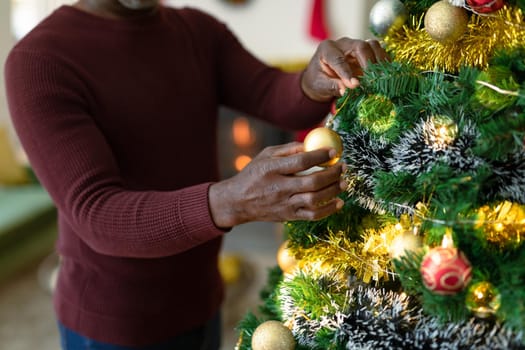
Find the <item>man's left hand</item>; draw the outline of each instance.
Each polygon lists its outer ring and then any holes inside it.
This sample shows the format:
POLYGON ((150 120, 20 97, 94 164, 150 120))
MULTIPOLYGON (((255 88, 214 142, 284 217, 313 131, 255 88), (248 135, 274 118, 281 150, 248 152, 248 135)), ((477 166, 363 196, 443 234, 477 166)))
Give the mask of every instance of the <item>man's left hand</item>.
POLYGON ((301 82, 304 93, 311 99, 315 101, 324 102, 329 101, 335 97, 339 97, 344 94, 346 88, 354 88, 359 86, 359 80, 356 78, 362 74, 362 70, 370 63, 388 60, 388 56, 377 40, 358 40, 345 37, 337 40, 325 40, 321 42, 304 73, 301 82))

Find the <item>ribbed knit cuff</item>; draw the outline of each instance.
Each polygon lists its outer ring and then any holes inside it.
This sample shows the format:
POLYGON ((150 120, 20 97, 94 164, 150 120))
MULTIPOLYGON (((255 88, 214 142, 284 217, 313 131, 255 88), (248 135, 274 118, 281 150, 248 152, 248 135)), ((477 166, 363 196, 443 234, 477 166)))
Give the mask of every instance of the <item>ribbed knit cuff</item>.
POLYGON ((209 188, 212 184, 211 182, 193 186, 188 188, 181 193, 178 205, 179 205, 179 212, 181 216, 181 221, 184 225, 185 231, 190 238, 199 242, 204 242, 216 237, 223 235, 231 230, 229 229, 221 229, 216 226, 212 219, 209 204, 208 196, 209 188))

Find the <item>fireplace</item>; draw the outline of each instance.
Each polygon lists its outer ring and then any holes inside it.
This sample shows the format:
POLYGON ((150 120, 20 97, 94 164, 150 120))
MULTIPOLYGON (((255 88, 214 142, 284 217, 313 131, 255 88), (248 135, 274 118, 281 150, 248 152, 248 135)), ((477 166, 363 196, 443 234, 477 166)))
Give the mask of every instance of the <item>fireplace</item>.
POLYGON ((218 143, 219 151, 219 163, 221 175, 224 179, 236 174, 250 162, 252 158, 258 154, 261 150, 267 146, 281 144, 289 142, 294 139, 294 134, 275 127, 266 122, 254 118, 225 107, 220 109, 219 124, 218 143))

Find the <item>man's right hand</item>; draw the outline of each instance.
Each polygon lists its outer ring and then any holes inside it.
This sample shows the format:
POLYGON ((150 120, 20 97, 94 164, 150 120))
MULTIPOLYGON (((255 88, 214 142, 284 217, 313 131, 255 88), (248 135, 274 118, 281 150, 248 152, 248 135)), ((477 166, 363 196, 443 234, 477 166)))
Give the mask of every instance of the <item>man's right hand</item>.
POLYGON ((341 209, 344 203, 337 195, 347 188, 347 184, 340 178, 344 168, 342 163, 314 172, 303 175, 297 174, 325 162, 335 156, 335 149, 326 149, 304 152, 303 143, 295 142, 283 145, 267 147, 258 155, 240 172, 232 178, 213 184, 209 190, 209 202, 212 218, 218 227, 227 228, 251 221, 268 221, 279 222, 297 220, 317 220, 330 215, 341 209))

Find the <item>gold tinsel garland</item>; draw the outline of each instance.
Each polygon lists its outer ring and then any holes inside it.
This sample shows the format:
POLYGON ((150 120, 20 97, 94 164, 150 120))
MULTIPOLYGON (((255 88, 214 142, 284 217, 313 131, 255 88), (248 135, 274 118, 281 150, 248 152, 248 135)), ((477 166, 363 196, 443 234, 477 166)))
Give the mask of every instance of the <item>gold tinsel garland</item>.
POLYGON ((478 210, 478 220, 476 227, 483 229, 486 240, 502 249, 516 247, 520 246, 525 236, 525 206, 507 201, 504 201, 493 207, 486 205, 482 207, 478 210))
POLYGON ((438 70, 451 73, 457 73, 462 66, 472 66, 483 70, 488 67, 489 60, 495 51, 501 49, 510 49, 525 45, 525 26, 521 9, 507 5, 498 11, 490 14, 482 15, 472 15, 469 21, 467 30, 463 37, 457 41, 450 43, 440 43, 431 38, 425 30, 423 24, 423 15, 418 18, 413 17, 411 26, 405 25, 401 30, 391 31, 384 38, 386 49, 394 54, 397 61, 410 62, 421 70, 438 70))
POLYGON ((486 240, 502 249, 520 246, 525 238, 525 205, 504 201, 494 206, 486 205, 477 209, 477 220, 459 220, 455 223, 433 219, 427 216, 425 206, 419 205, 417 210, 410 219, 405 215, 401 217, 399 222, 390 224, 378 229, 367 228, 362 232, 360 241, 351 241, 344 231, 330 232, 326 238, 319 241, 315 246, 310 248, 290 247, 293 253, 299 260, 298 266, 300 270, 307 270, 311 273, 320 275, 329 274, 339 274, 342 281, 349 272, 366 283, 385 281, 392 279, 396 275, 392 261, 392 249, 397 238, 404 233, 412 231, 424 221, 430 221, 435 224, 447 226, 458 224, 469 224, 476 228, 481 228, 486 240))
POLYGON ((373 282, 385 281, 391 279, 395 274, 393 271, 392 259, 389 249, 394 239, 401 231, 399 225, 392 224, 385 227, 380 230, 368 229, 363 232, 362 237, 363 239, 359 241, 352 241, 347 238, 345 232, 330 233, 326 240, 322 240, 313 247, 309 248, 294 248, 294 254, 300 260, 299 265, 300 270, 306 268, 312 272, 316 272, 322 274, 338 272, 338 273, 345 274, 352 271, 355 276, 367 283, 373 282))

